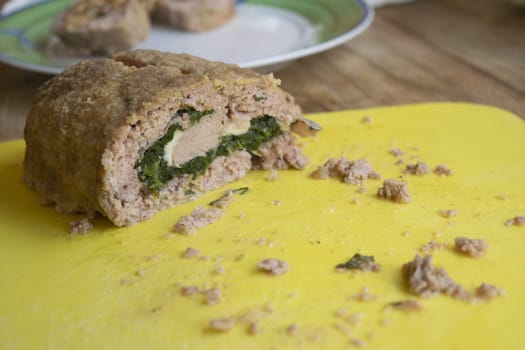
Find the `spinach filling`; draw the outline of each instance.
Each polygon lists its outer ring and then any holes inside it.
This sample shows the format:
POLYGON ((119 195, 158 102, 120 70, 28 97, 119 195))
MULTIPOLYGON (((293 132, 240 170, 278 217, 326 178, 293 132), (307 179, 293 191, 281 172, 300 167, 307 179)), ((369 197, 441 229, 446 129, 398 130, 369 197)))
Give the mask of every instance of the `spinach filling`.
MULTIPOLYGON (((190 175, 194 178, 203 174, 215 158, 222 156, 229 156, 234 152, 240 150, 253 151, 260 147, 263 143, 283 133, 279 125, 274 117, 267 115, 255 118, 250 121, 250 127, 245 133, 238 135, 227 135, 220 138, 218 146, 207 151, 204 155, 196 157, 178 167, 169 166, 164 157, 164 147, 173 139, 175 132, 182 129, 180 125, 176 124, 171 125, 164 136, 163 136, 145 150, 143 157, 139 160, 136 166, 138 173, 139 180, 152 192, 156 194, 164 187, 167 182, 178 176, 185 175, 190 175)), ((188 114, 193 125, 203 117, 214 112, 210 111, 199 112, 192 108, 185 108, 177 111, 177 115, 188 114)))

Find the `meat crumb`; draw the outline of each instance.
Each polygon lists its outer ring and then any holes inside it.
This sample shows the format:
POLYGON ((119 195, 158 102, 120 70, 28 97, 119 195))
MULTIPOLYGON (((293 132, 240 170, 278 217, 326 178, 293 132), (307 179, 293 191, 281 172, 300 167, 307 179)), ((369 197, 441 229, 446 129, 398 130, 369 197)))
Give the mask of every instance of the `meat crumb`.
POLYGON ((220 289, 214 288, 205 292, 205 303, 209 305, 213 305, 219 303, 222 299, 222 293, 220 289))
POLYGON ((356 253, 351 259, 344 263, 336 265, 336 270, 359 270, 367 272, 377 272, 381 271, 381 265, 377 264, 373 256, 367 256, 356 253))
POLYGON ((366 124, 371 124, 373 120, 370 116, 366 116, 361 119, 361 123, 366 124))
POLYGON ((230 317, 231 318, 226 318, 212 319, 209 323, 209 328, 214 331, 221 332, 225 332, 231 330, 235 325, 236 321, 235 319, 230 317))
POLYGON ((443 249, 447 246, 446 245, 441 243, 438 243, 433 240, 431 240, 420 248, 419 250, 420 252, 425 254, 429 254, 435 251, 443 249))
POLYGON ((345 322, 352 326, 352 327, 356 327, 363 319, 364 318, 364 314, 362 313, 354 313, 349 315, 344 318, 345 322))
POLYGON ((404 152, 401 149, 397 148, 393 148, 388 152, 392 155, 396 157, 400 157, 403 156, 404 152))
POLYGON ((212 208, 208 209, 201 207, 196 207, 190 214, 181 218, 173 227, 173 231, 178 233, 187 234, 194 234, 198 228, 201 228, 208 225, 213 223, 220 219, 224 214, 223 210, 216 208, 212 208))
POLYGON ((343 318, 347 313, 347 311, 346 310, 341 308, 341 309, 336 310, 335 312, 335 316, 338 317, 343 318))
POLYGON ((360 201, 358 197, 354 197, 352 200, 352 204, 354 204, 359 205, 360 203, 360 201))
POLYGON ((272 202, 271 200, 271 205, 276 206, 280 206, 282 203, 282 201, 280 200, 273 200, 272 202))
POLYGON ((299 328, 297 324, 294 323, 286 328, 286 333, 288 333, 290 335, 295 335, 298 331, 299 328))
POLYGON ((260 331, 258 322, 250 322, 247 329, 248 334, 253 335, 255 335, 259 333, 260 331))
POLYGON ((356 338, 355 338, 350 341, 350 344, 356 347, 365 347, 367 344, 364 340, 356 338))
POLYGON ((366 193, 367 190, 363 183, 360 183, 357 189, 357 192, 363 194, 361 193, 366 193))
POLYGON ((143 259, 146 261, 156 261, 162 258, 163 256, 163 255, 159 253, 160 254, 149 255, 151 256, 147 256, 143 259))
POLYGON ((69 233, 73 235, 74 234, 82 234, 80 235, 87 234, 94 226, 88 218, 84 218, 80 220, 71 221, 69 224, 69 233))
POLYGON ((267 178, 268 181, 276 181, 278 177, 278 173, 277 170, 273 169, 271 169, 267 178))
POLYGON ((450 278, 444 269, 435 267, 432 262, 432 255, 426 255, 423 259, 417 254, 413 260, 403 265, 402 272, 408 282, 409 292, 416 295, 427 297, 440 293, 457 299, 466 300, 470 299, 470 294, 460 285, 450 278))
POLYGON ((364 302, 368 302, 376 300, 378 297, 379 296, 370 293, 368 288, 366 287, 364 287, 361 292, 357 293, 354 295, 352 297, 353 300, 364 302))
POLYGON ((389 303, 391 304, 387 304, 395 309, 406 312, 420 311, 422 308, 421 304, 417 301, 408 299, 409 300, 405 300, 389 303))
POLYGON ((264 237, 260 237, 262 238, 259 238, 256 242, 257 245, 262 246, 266 245, 266 238, 264 237))
POLYGON ((183 254, 182 257, 187 259, 196 257, 200 256, 200 251, 197 249, 192 247, 188 247, 183 254))
POLYGON ((270 259, 265 259, 258 263, 257 268, 262 271, 266 272, 271 275, 275 276, 283 274, 288 272, 290 268, 288 262, 279 259, 273 258, 268 258, 270 259))
POLYGON ((186 287, 182 287, 181 292, 182 295, 185 296, 191 296, 200 293, 200 289, 196 286, 184 286, 186 287))
POLYGON ((453 209, 449 209, 447 210, 441 210, 440 213, 442 217, 447 218, 455 217, 456 216, 458 211, 453 209))
POLYGON ((510 219, 506 221, 505 225, 508 226, 524 226, 525 224, 525 216, 517 216, 515 217, 510 219))
POLYGON ((383 182, 383 187, 379 188, 377 195, 378 197, 389 200, 399 203, 410 203, 412 199, 407 185, 406 183, 392 179, 388 179, 383 182))
POLYGON ((431 172, 431 170, 427 164, 423 162, 418 161, 416 164, 407 164, 406 166, 405 173, 418 176, 422 176, 431 172))
POLYGON ((347 158, 343 157, 340 159, 332 158, 328 159, 325 163, 317 168, 314 172, 310 174, 310 177, 317 179, 325 179, 331 177, 341 178, 345 183, 349 183, 354 185, 361 184, 362 181, 369 179, 379 179, 381 178, 380 174, 373 170, 369 162, 363 159, 350 161, 347 158))
POLYGON ((505 295, 505 291, 502 289, 490 284, 482 283, 476 290, 476 297, 477 297, 484 300, 489 300, 493 299, 497 297, 502 297, 505 295))
POLYGON ((437 165, 434 170, 434 173, 440 176, 450 176, 453 174, 453 170, 449 168, 445 165, 439 164, 441 165, 437 165))
POLYGON ((455 247, 458 252, 468 255, 472 257, 478 258, 484 255, 488 248, 488 242, 484 240, 478 239, 471 239, 463 237, 455 237, 455 247))

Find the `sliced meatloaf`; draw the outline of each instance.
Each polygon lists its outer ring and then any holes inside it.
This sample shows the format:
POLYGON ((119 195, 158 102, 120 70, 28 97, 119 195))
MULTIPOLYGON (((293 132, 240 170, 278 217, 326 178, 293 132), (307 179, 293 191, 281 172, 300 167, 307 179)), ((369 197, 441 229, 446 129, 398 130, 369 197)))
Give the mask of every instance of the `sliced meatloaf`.
POLYGON ((290 125, 303 121, 300 109, 289 94, 279 88, 280 81, 269 75, 263 75, 232 65, 206 61, 197 57, 143 50, 119 54, 113 58, 83 61, 45 83, 38 91, 25 128, 26 149, 23 178, 30 187, 36 190, 44 204, 52 205, 60 212, 102 213, 118 226, 131 225, 151 217, 160 210, 183 202, 242 177, 253 167, 303 168, 306 160, 290 133, 290 125))
POLYGON ((224 24, 230 20, 235 13, 235 0, 158 0, 154 12, 154 19, 160 22, 185 31, 199 32, 209 30, 224 24))
MULTIPOLYGON (((150 23, 148 7, 154 4, 145 0, 77 0, 63 12, 55 18, 51 29, 60 40, 60 44, 71 50, 77 55, 90 55, 97 54, 110 55, 120 51, 130 49, 147 38, 150 30, 150 23)), ((59 52, 56 48, 52 51, 59 52)))

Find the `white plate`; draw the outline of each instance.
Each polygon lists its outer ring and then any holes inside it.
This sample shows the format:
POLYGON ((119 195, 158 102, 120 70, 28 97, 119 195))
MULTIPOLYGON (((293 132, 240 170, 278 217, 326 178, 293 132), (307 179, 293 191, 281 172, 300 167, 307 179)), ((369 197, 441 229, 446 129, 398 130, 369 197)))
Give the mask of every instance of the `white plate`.
MULTIPOLYGON (((254 68, 260 71, 274 71, 292 60, 310 55, 335 47, 358 35, 370 25, 373 17, 373 10, 362 0, 247 0, 238 4, 236 16, 226 25, 204 33, 188 33, 174 30, 170 28, 154 25, 150 35, 138 48, 151 49, 180 53, 184 52, 199 56, 207 59, 237 64, 243 67, 254 68)), ((0 60, 25 69, 54 74, 58 73, 79 59, 60 60, 50 56, 41 49, 51 36, 50 24, 56 14, 68 5, 68 0, 44 1, 28 4, 28 0, 15 0, 7 4, 0 18, 0 60)))

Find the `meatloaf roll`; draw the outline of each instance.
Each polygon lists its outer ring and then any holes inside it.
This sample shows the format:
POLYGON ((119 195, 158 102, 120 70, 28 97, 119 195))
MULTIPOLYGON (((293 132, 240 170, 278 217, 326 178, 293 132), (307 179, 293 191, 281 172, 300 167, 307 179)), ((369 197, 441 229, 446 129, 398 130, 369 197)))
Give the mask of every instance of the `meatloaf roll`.
POLYGON ((39 89, 25 127, 26 148, 23 180, 37 192, 43 203, 52 205, 60 212, 102 213, 118 226, 131 225, 151 217, 160 210, 188 200, 240 178, 253 168, 270 169, 304 168, 307 160, 298 147, 290 130, 298 123, 304 123, 300 109, 289 94, 279 88, 280 82, 271 75, 263 75, 232 65, 207 61, 188 55, 178 55, 145 50, 119 54, 113 58, 83 61, 47 82, 39 89))
POLYGON ((160 22, 185 31, 199 32, 209 30, 224 24, 230 20, 234 16, 235 10, 235 0, 158 0, 154 12, 154 18, 160 22))
MULTIPOLYGON (((54 19, 52 30, 60 40, 60 44, 73 51, 75 55, 111 54, 131 48, 147 38, 150 30, 150 23, 148 7, 154 4, 145 0, 77 0, 68 8, 54 19)), ((53 48, 54 52, 66 51, 53 48)))

